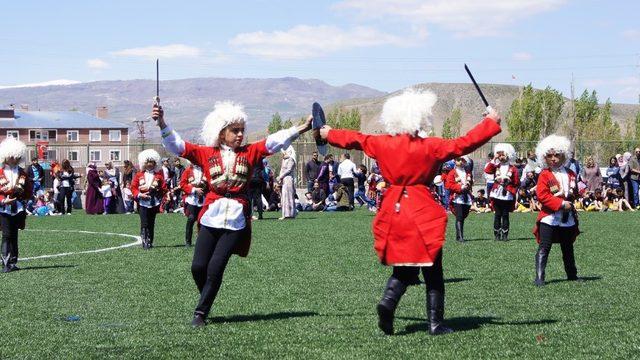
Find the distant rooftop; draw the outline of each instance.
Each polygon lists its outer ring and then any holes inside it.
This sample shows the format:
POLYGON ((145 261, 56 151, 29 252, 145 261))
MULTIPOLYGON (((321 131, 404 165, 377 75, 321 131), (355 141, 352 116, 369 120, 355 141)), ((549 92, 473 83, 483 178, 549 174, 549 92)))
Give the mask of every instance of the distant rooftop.
POLYGON ((74 111, 15 111, 15 118, 0 118, 0 128, 33 129, 94 129, 98 128, 121 129, 127 129, 127 125, 111 120, 101 119, 85 113, 74 111))

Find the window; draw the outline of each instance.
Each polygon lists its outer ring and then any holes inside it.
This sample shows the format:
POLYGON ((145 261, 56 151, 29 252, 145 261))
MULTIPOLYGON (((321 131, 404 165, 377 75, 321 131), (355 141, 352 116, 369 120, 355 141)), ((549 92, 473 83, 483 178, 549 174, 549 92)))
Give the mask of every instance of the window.
POLYGON ((121 140, 121 130, 110 130, 109 133, 109 141, 112 142, 120 142, 121 140))
POLYGON ((69 150, 68 155, 68 160, 71 161, 79 161, 79 151, 77 150, 69 150))
POLYGON ((35 141, 48 140, 48 131, 36 130, 30 130, 29 133, 29 140, 31 141, 35 141))
POLYGON ((49 141, 57 141, 57 130, 48 130, 48 137, 49 141))
POLYGON ((90 130, 89 133, 89 141, 93 142, 97 142, 101 141, 101 131, 99 130, 90 130))
POLYGON ((8 137, 12 137, 18 140, 19 140, 19 131, 15 130, 9 130, 6 132, 6 136, 8 137))
POLYGON ((78 142, 79 140, 79 131, 77 130, 68 130, 67 133, 67 141, 70 142, 78 142))
POLYGON ((98 162, 101 161, 101 150, 91 150, 90 153, 90 161, 94 161, 98 162))
POLYGON ((56 160, 57 158, 57 151, 55 150, 47 150, 44 154, 44 159, 42 160, 56 160))
POLYGON ((109 157, 110 161, 121 161, 121 151, 119 150, 110 150, 109 154, 111 155, 109 157))

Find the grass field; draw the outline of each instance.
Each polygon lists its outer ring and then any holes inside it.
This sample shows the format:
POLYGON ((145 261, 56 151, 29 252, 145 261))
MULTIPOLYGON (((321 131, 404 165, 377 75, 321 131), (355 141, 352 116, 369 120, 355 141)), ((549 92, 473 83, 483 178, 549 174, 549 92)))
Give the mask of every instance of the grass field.
MULTIPOLYGON (((491 240, 492 214, 470 215, 466 225, 467 244, 455 243, 451 220, 444 258, 447 295, 446 320, 457 332, 435 338, 426 333, 423 285, 409 288, 397 311, 396 336, 385 336, 376 328, 375 308, 390 270, 377 264, 370 233, 371 213, 359 210, 351 214, 304 213, 296 221, 278 222, 272 212, 266 220, 254 223, 254 242, 249 258, 233 257, 207 327, 193 330, 189 325, 198 295, 189 270, 193 250, 182 247, 185 218, 179 215, 159 215, 156 227, 156 248, 147 252, 135 247, 94 254, 82 254, 20 262, 23 271, 0 275, 0 359, 91 358, 402 358, 456 359, 553 358, 640 358, 640 307, 639 250, 640 216, 632 213, 592 213, 581 216, 583 233, 576 244, 576 258, 580 276, 587 277, 585 283, 565 282, 559 248, 553 247, 547 271, 547 287, 533 287, 535 243, 530 232, 535 214, 512 214, 512 241, 500 244, 491 240)), ((78 212, 67 217, 28 218, 28 230, 20 233, 21 257, 104 248, 133 242, 130 238, 69 232, 64 230, 86 230, 137 235, 139 218, 135 215, 87 216, 78 212)))

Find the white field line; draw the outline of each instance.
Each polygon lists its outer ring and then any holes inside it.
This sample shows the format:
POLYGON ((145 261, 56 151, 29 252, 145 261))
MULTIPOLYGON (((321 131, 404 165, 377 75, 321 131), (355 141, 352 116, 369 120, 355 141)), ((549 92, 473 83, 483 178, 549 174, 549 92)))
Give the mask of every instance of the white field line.
POLYGON ((35 256, 33 257, 19 258, 20 261, 32 260, 58 257, 81 254, 87 254, 98 253, 116 250, 130 247, 142 244, 141 237, 135 235, 115 233, 97 232, 77 230, 44 230, 26 229, 22 231, 55 232, 64 232, 77 233, 90 234, 107 235, 125 237, 137 240, 134 242, 118 246, 100 249, 75 252, 71 252, 47 255, 35 256))

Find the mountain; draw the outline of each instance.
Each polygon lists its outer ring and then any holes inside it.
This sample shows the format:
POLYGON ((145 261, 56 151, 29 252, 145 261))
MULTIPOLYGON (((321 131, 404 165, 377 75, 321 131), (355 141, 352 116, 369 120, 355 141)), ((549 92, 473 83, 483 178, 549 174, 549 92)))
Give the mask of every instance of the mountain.
MULTIPOLYGON (((478 94, 472 84, 444 83, 425 83, 414 86, 420 89, 430 89, 439 97, 433 109, 433 126, 437 136, 441 135, 443 121, 449 116, 454 108, 459 107, 462 113, 462 132, 468 130, 480 120, 484 107, 478 94)), ((395 93, 368 99, 346 100, 339 102, 338 106, 347 109, 358 108, 362 116, 361 130, 365 133, 377 133, 383 131, 383 127, 378 121, 384 102, 387 98, 399 94, 395 93)), ((504 119, 513 101, 520 95, 521 87, 509 85, 481 84, 481 89, 492 106, 500 112, 504 119)), ((633 119, 640 108, 638 105, 626 104, 612 104, 612 119, 624 125, 628 119, 633 119)), ((567 98, 564 113, 568 113, 570 103, 567 98)), ((502 139, 508 134, 504 130, 497 138, 502 139)))
MULTIPOLYGON (((301 79, 288 77, 272 79, 249 79, 201 78, 160 81, 160 95, 167 122, 182 133, 185 138, 196 139, 204 117, 213 109, 215 101, 232 100, 243 104, 249 117, 248 132, 260 131, 265 128, 275 112, 279 112, 285 120, 290 117, 297 118, 310 113, 312 102, 317 101, 323 104, 328 104, 347 99, 380 97, 386 93, 377 90, 354 84, 349 84, 342 86, 332 86, 322 81, 313 79, 301 79)), ((0 106, 28 104, 30 110, 76 110, 93 114, 98 106, 107 106, 109 110, 109 119, 129 125, 133 130, 132 118, 144 119, 149 115, 156 85, 154 80, 127 80, 125 81, 104 81, 56 86, 8 88, 0 89, 0 106)), ((158 138, 158 130, 149 123, 147 129, 149 138, 158 138)))

